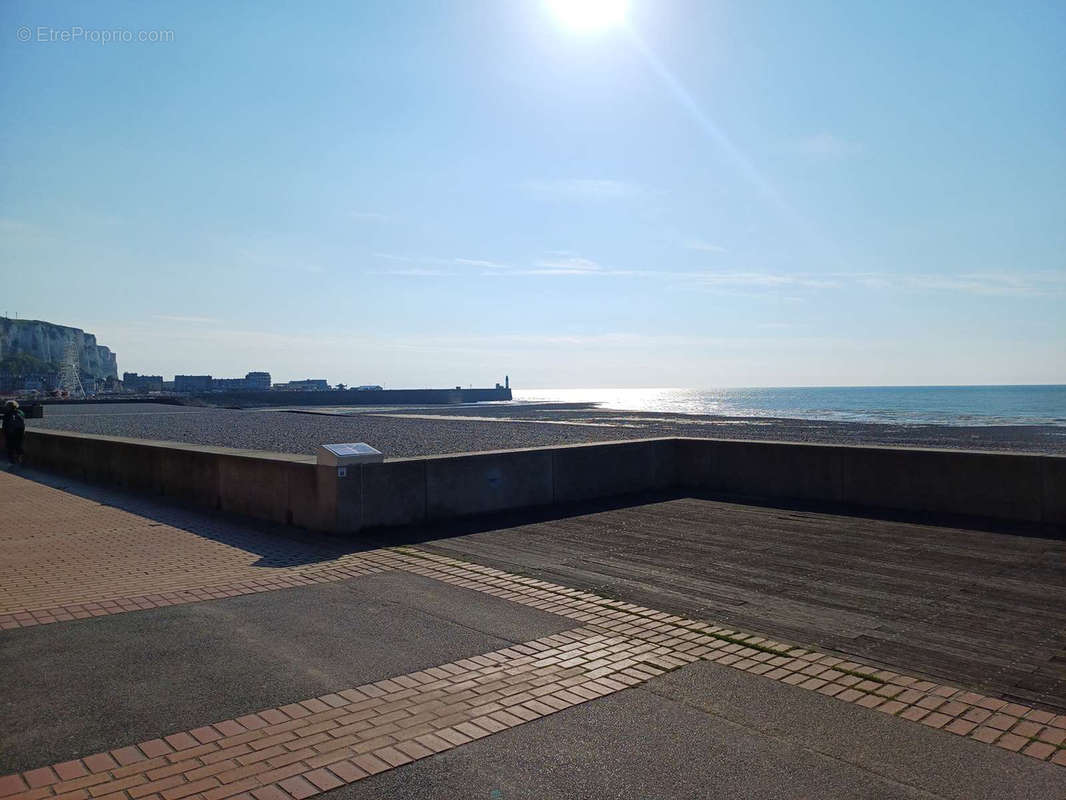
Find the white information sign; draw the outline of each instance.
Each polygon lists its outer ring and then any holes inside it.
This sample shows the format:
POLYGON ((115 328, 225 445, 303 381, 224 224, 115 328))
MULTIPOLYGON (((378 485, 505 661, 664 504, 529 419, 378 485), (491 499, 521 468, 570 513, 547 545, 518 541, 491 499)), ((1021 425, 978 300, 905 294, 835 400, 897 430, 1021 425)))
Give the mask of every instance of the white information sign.
POLYGON ((356 464, 373 463, 379 463, 383 461, 383 453, 365 443, 332 443, 319 446, 317 453, 317 464, 340 467, 356 464))

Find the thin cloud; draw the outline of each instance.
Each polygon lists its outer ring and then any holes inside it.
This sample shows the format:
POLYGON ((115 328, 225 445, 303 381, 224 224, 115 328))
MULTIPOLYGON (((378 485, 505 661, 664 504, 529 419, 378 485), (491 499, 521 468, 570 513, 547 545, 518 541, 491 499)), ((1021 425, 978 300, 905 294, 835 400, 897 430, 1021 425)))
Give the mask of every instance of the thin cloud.
POLYGON ((874 273, 863 273, 844 277, 865 288, 877 290, 902 290, 959 292, 995 296, 1048 296, 1066 293, 1066 271, 1048 271, 1021 272, 947 273, 942 274, 926 273, 904 274, 874 273))
POLYGON ((456 267, 471 267, 482 270, 477 275, 484 277, 599 277, 655 279, 665 281, 682 282, 689 286, 706 288, 751 287, 773 288, 778 287, 833 288, 841 285, 838 279, 824 276, 746 271, 685 271, 623 268, 606 266, 595 260, 567 251, 555 251, 535 260, 529 265, 514 265, 490 260, 466 258, 414 257, 380 253, 375 255, 388 260, 402 262, 411 265, 379 271, 374 274, 417 277, 436 276, 469 277, 472 273, 456 267))
POLYGON ((457 276, 461 274, 457 272, 439 269, 412 267, 410 268, 399 268, 373 271, 369 274, 405 277, 430 277, 457 276))
POLYGON ((513 334, 503 333, 489 337, 455 336, 435 337, 431 340, 403 340, 406 347, 474 352, 488 351, 541 350, 552 351, 561 348, 578 348, 608 351, 630 352, 637 351, 663 352, 675 349, 726 350, 739 351, 770 346, 782 351, 793 350, 800 351, 813 344, 838 346, 860 351, 868 345, 858 340, 839 340, 832 337, 789 334, 728 337, 674 334, 640 334, 625 332, 605 332, 586 334, 513 334))
POLYGON ((468 274, 470 268, 476 268, 492 272, 512 270, 511 266, 497 261, 460 257, 418 256, 380 252, 371 254, 376 258, 411 266, 398 267, 385 270, 374 270, 373 274, 409 275, 416 276, 439 275, 458 275, 468 274))
POLYGON ((672 273, 673 275, 687 277, 697 284, 710 287, 723 286, 752 286, 769 288, 788 287, 815 288, 819 289, 838 288, 842 285, 839 280, 829 277, 813 275, 760 272, 708 272, 695 273, 672 273))
POLYGON ((603 272, 603 267, 599 263, 587 258, 577 256, 563 255, 538 260, 534 262, 534 267, 542 274, 580 274, 599 273, 603 272))
POLYGON ((726 248, 700 239, 686 239, 683 245, 687 249, 704 252, 724 253, 728 252, 726 248))
POLYGON ((1020 295, 1029 296, 1061 293, 1066 287, 1066 275, 1061 275, 1034 273, 1029 274, 991 273, 971 273, 954 275, 925 275, 905 276, 903 285, 914 288, 934 290, 957 291, 989 295, 1020 295))
POLYGON ((479 267, 489 269, 497 269, 502 270, 511 269, 508 265, 498 262, 480 259, 455 258, 450 261, 456 264, 468 266, 479 267))
POLYGON ((658 280, 662 285, 726 293, 786 290, 828 290, 861 289, 875 291, 963 292, 999 296, 1045 296, 1066 293, 1066 271, 1037 271, 1014 273, 917 273, 798 273, 751 270, 681 270, 613 267, 570 251, 553 251, 527 264, 516 265, 493 260, 461 257, 418 257, 381 253, 374 255, 405 265, 373 273, 415 277, 468 277, 631 278, 658 280))

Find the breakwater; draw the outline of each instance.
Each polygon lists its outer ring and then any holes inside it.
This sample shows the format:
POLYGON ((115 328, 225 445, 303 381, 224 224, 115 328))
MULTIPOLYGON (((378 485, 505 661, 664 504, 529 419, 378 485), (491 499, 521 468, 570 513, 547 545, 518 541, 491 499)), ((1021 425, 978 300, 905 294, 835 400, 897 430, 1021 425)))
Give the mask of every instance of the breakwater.
POLYGON ((452 389, 394 389, 372 390, 289 391, 281 390, 225 392, 218 392, 194 395, 196 399, 210 404, 243 407, 292 406, 421 405, 433 405, 512 400, 512 394, 510 388, 456 388, 452 389))

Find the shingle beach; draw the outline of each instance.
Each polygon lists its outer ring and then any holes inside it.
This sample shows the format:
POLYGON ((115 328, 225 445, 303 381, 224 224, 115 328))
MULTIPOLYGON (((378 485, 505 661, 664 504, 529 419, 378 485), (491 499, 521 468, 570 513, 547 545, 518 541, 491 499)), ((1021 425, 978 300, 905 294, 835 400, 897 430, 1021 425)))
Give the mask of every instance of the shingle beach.
POLYGON ((782 419, 723 417, 600 410, 586 405, 495 405, 356 410, 302 408, 298 411, 223 408, 136 403, 132 404, 47 405, 44 419, 29 421, 29 427, 156 440, 293 453, 313 453, 320 443, 365 441, 392 458, 667 436, 768 440, 837 444, 861 444, 1066 454, 1066 428, 1040 425, 967 427, 930 425, 898 425, 782 419))

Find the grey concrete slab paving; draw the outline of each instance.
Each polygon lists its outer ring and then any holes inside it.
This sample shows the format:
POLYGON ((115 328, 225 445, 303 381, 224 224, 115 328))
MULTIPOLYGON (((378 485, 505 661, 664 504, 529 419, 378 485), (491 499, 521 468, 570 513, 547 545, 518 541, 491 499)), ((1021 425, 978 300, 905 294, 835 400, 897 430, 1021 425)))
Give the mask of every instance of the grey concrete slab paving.
POLYGON ((1014 754, 703 661, 642 685, 529 723, 330 792, 336 798, 402 797, 406 800, 568 798, 631 800, 658 798, 764 798, 768 800, 943 799, 960 800, 1057 800, 1066 796, 1066 770, 1014 754))
POLYGON ((426 668, 575 627, 574 621, 407 573, 389 572, 332 583, 4 632, 0 636, 0 775, 212 723, 223 719, 426 668))
POLYGON ((698 662, 645 685, 644 690, 724 720, 765 737, 788 742, 829 759, 837 759, 896 783, 920 788, 940 797, 986 800, 1015 797, 1066 798, 1066 770, 958 736, 839 701, 708 662, 698 662))

